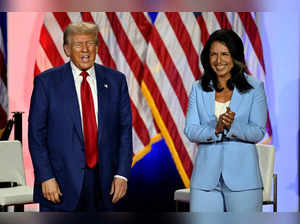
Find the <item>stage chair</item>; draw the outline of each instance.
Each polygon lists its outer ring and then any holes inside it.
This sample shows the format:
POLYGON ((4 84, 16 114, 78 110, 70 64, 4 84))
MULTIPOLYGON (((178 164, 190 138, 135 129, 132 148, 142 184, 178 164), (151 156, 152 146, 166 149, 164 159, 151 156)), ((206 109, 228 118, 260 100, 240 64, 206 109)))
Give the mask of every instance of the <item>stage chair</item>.
MULTIPOLYGON (((274 168, 274 156, 275 152, 274 146, 261 144, 257 144, 256 146, 258 153, 259 163, 259 167, 262 175, 263 185, 264 186, 263 193, 263 205, 273 205, 273 212, 277 212, 277 174, 273 174, 274 168), (271 193, 273 189, 273 198, 271 198, 271 193)), ((180 211, 182 205, 185 212, 189 210, 189 206, 190 188, 180 189, 176 190, 174 194, 174 198, 176 205, 176 211, 180 211)))
POLYGON ((277 174, 274 174, 274 168, 275 150, 274 146, 270 145, 261 144, 257 144, 256 147, 258 152, 259 164, 260 169, 262 177, 264 189, 263 190, 263 205, 272 205, 273 207, 273 212, 277 212, 277 174), (271 198, 271 193, 273 189, 273 198, 271 198))
POLYGON ((20 141, 13 140, 15 141, 0 141, 0 156, 1 160, 0 165, 0 211, 8 211, 8 206, 14 205, 19 208, 22 204, 24 212, 24 204, 28 204, 33 203, 33 188, 26 185, 24 166, 23 157, 22 146, 20 141))

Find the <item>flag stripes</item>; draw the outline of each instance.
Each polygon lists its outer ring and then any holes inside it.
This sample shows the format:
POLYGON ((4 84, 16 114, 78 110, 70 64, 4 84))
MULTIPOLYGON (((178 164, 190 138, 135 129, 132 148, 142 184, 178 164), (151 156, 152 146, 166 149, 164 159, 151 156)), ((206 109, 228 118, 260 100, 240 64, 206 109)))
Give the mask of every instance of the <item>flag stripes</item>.
POLYGON ((199 79, 201 74, 200 69, 197 62, 198 62, 199 58, 199 56, 192 42, 191 37, 188 32, 179 14, 177 13, 172 12, 170 13, 166 13, 166 16, 176 36, 176 37, 180 44, 184 52, 184 54, 180 54, 187 57, 188 64, 191 69, 193 75, 195 80, 199 79))
MULTIPOLYGON (((183 131, 188 104, 188 95, 194 81, 200 78, 203 71, 200 61, 200 53, 211 33, 220 28, 232 29, 240 35, 244 43, 247 63, 252 75, 264 81, 265 77, 265 68, 263 57, 262 46, 258 30, 255 23, 255 18, 250 13, 224 12, 160 12, 154 15, 142 12, 61 12, 57 13, 47 13, 41 32, 40 41, 39 55, 36 61, 35 75, 51 67, 59 65, 69 61, 63 51, 63 30, 71 22, 85 21, 98 24, 99 30, 98 36, 99 42, 98 54, 96 58, 96 62, 116 69, 124 73, 127 80, 133 117, 133 127, 134 163, 143 157, 150 150, 151 144, 164 137, 184 184, 188 187, 197 150, 196 144, 190 143, 184 135, 183 131)), ((270 122, 266 127, 271 127, 270 122)))

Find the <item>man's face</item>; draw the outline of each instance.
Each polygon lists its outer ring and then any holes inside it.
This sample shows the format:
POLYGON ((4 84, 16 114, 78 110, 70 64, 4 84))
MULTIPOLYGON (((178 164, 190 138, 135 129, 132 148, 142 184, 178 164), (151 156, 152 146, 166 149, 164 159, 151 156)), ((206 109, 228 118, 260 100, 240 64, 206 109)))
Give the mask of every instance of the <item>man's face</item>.
POLYGON ((69 43, 63 46, 66 54, 71 60, 79 69, 84 71, 87 70, 92 67, 95 61, 96 55, 98 48, 96 43, 95 36, 94 34, 73 34, 69 39, 69 43))

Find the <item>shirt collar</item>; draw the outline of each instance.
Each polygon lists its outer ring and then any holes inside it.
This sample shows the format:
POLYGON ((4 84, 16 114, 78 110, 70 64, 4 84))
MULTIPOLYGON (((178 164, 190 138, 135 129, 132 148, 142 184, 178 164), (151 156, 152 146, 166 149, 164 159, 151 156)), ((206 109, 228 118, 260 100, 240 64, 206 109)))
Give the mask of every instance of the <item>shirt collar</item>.
MULTIPOLYGON (((76 78, 81 75, 82 70, 80 70, 71 60, 70 62, 72 71, 74 78, 76 78)), ((96 78, 95 75, 95 69, 93 65, 91 68, 86 71, 89 75, 92 78, 96 78)))

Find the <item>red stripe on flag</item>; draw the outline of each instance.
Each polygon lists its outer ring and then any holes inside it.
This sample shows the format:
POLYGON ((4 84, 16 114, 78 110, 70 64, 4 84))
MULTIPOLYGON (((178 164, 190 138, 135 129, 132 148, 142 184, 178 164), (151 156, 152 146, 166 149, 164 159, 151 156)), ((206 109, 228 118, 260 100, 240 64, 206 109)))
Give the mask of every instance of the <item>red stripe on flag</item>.
POLYGON ((145 74, 144 81, 152 96, 155 102, 156 106, 159 111, 161 118, 162 118, 170 136, 173 142, 182 164, 188 176, 191 177, 192 172, 193 168, 193 164, 191 159, 188 154, 187 150, 186 150, 181 138, 177 127, 169 110, 167 105, 164 100, 156 83, 152 76, 151 72, 147 66, 145 66, 145 74))
POLYGON ((40 74, 41 72, 38 66, 37 67, 37 63, 35 63, 34 70, 34 77, 40 74))
POLYGON ((219 22, 221 28, 224 29, 232 29, 231 25, 225 13, 223 12, 216 12, 214 13, 216 17, 218 22, 219 22))
POLYGON ((259 32, 254 20, 249 12, 240 12, 238 13, 243 24, 245 30, 248 36, 259 61, 265 73, 265 66, 263 56, 263 50, 259 32))
POLYGON ((187 60, 194 76, 195 80, 197 80, 200 78, 201 74, 198 64, 199 62, 199 57, 196 50, 193 45, 192 41, 188 32, 182 20, 177 12, 171 12, 167 13, 166 11, 165 15, 167 16, 169 22, 172 27, 179 42, 182 48, 185 53, 187 60))
POLYGON ((61 65, 65 63, 58 50, 57 49, 56 45, 54 44, 53 40, 44 24, 41 29, 40 40, 41 45, 44 50, 44 51, 52 65, 54 67, 61 65))
POLYGON ((61 28, 63 32, 64 32, 64 31, 66 28, 71 22, 71 21, 68 15, 66 14, 68 13, 62 12, 53 12, 53 14, 61 28))
POLYGON ((209 37, 209 34, 207 29, 206 24, 202 16, 203 15, 201 15, 197 17, 197 21, 200 27, 201 33, 201 40, 203 47, 207 41, 209 37))
POLYGON ((114 33, 119 46, 123 53, 124 57, 125 57, 127 62, 134 74, 140 86, 143 78, 143 64, 135 50, 131 43, 118 18, 116 14, 116 13, 111 12, 107 12, 106 14, 111 25, 112 29, 114 33))
POLYGON ((147 128, 138 111, 136 107, 132 101, 133 100, 130 100, 131 108, 133 116, 132 117, 132 123, 135 128, 136 132, 137 135, 143 144, 144 145, 145 145, 149 144, 150 140, 149 134, 147 128))
POLYGON ((152 30, 152 24, 149 22, 144 14, 145 13, 138 12, 136 13, 131 13, 132 17, 133 18, 141 33, 143 35, 146 42, 147 43, 149 42, 151 30, 152 30))
POLYGON ((178 99, 183 112, 186 115, 188 104, 188 96, 185 88, 183 84, 183 81, 176 67, 173 62, 171 57, 160 36, 155 26, 152 29, 151 43, 161 64, 174 91, 178 99))
MULTIPOLYGON (((98 50, 98 54, 103 64, 109 67, 116 69, 117 67, 114 60, 111 55, 107 46, 101 34, 99 32, 98 35, 99 45, 98 50)), ((82 20, 86 22, 95 23, 95 22, 90 12, 82 12, 81 14, 82 20)))

